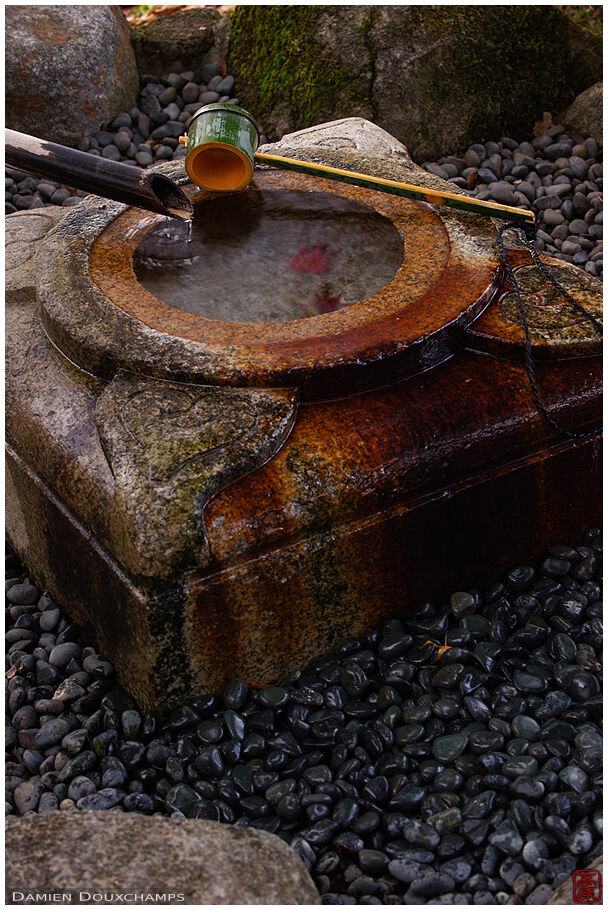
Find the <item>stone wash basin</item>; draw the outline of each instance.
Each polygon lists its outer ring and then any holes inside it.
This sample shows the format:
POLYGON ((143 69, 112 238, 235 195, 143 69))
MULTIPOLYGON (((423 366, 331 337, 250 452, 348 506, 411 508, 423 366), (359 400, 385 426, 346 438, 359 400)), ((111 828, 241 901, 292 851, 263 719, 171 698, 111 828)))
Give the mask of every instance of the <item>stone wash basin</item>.
MULTIPOLYGON (((162 712, 237 675, 252 684, 270 684, 375 624, 459 588, 479 586, 559 539, 572 540, 600 519, 600 457, 597 441, 574 442, 553 432, 534 406, 523 361, 523 333, 513 299, 499 268, 495 227, 489 219, 267 168, 256 171, 253 186, 237 197, 196 197, 197 217, 190 245, 184 228, 133 208, 91 197, 67 212, 50 209, 8 216, 7 225, 7 515, 9 539, 36 579, 66 607, 144 708, 162 712)), ((599 339, 532 269, 527 251, 515 248, 509 254, 526 294, 540 388, 552 415, 571 430, 592 428, 600 420, 601 364, 599 339)), ((414 166, 403 146, 374 125, 353 118, 287 136, 270 151, 437 188, 444 183, 414 166)), ((599 313, 600 283, 576 268, 552 262, 577 300, 599 313)), ((163 171, 184 182, 176 163, 163 171)))

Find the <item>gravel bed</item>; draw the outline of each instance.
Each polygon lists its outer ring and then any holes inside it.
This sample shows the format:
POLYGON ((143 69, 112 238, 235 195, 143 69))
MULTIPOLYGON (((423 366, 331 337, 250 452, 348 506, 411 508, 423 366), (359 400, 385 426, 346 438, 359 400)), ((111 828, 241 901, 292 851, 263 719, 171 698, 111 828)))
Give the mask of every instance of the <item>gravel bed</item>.
POLYGON ((51 598, 31 584, 14 554, 6 556, 8 717, 6 731, 7 814, 99 809, 207 819, 260 828, 278 834, 302 856, 327 904, 544 903, 551 890, 602 852, 602 708, 601 531, 591 530, 580 547, 555 546, 538 566, 518 566, 486 591, 456 592, 447 603, 422 605, 414 618, 390 621, 361 639, 348 638, 336 653, 320 659, 278 685, 253 690, 235 678, 217 695, 203 695, 162 722, 150 714, 143 714, 116 681, 112 665, 80 641, 78 629, 51 598))
MULTIPOLYGON (((519 142, 506 137, 497 142, 476 143, 470 146, 462 157, 449 156, 422 165, 429 171, 467 190, 476 197, 533 210, 540 215, 541 225, 537 235, 537 248, 583 268, 590 274, 601 277, 603 269, 602 155, 595 140, 567 133, 559 123, 531 142, 519 142)), ((92 136, 83 137, 78 147, 82 150, 117 161, 121 160, 145 168, 156 162, 182 159, 187 151, 177 140, 186 130, 193 113, 205 103, 221 101, 238 105, 238 98, 234 96, 234 77, 220 74, 217 66, 206 65, 201 73, 187 72, 159 77, 143 75, 137 108, 119 114, 106 128, 92 136)), ((52 181, 36 178, 7 167, 5 185, 6 213, 49 205, 74 206, 83 194, 52 181)))
POLYGON ((428 171, 470 192, 479 200, 492 200, 502 204, 533 210, 540 220, 536 238, 537 248, 555 257, 578 265, 594 276, 602 277, 603 267, 603 185, 601 153, 595 140, 569 134, 562 125, 551 126, 542 136, 520 143, 506 137, 497 142, 476 143, 471 145, 462 157, 448 156, 439 159, 437 163, 425 162, 422 166, 428 171))

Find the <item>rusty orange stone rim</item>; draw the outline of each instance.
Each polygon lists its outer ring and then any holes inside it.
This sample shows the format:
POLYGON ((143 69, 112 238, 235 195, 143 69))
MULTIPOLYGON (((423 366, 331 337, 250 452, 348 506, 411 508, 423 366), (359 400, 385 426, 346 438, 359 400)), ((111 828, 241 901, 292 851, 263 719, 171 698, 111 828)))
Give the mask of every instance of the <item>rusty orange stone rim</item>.
MULTIPOLYGON (((447 355, 443 335, 457 327, 462 330, 476 318, 489 300, 488 291, 495 278, 496 256, 488 240, 483 256, 474 256, 469 264, 465 250, 456 250, 441 216, 429 205, 350 186, 335 184, 329 192, 326 183, 316 178, 270 171, 259 171, 254 185, 264 189, 289 189, 340 194, 385 215, 399 231, 404 244, 404 259, 393 280, 373 296, 334 312, 285 323, 248 323, 226 322, 184 312, 159 300, 138 283, 132 264, 134 251, 155 221, 154 216, 143 221, 140 210, 129 208, 112 221, 92 244, 89 276, 107 300, 133 319, 158 332, 202 345, 209 355, 226 361, 226 371, 240 383, 297 381, 299 376, 352 364, 372 363, 414 348, 421 368, 427 368, 447 355)), ((186 192, 196 201, 207 197, 194 187, 186 187, 186 192)))

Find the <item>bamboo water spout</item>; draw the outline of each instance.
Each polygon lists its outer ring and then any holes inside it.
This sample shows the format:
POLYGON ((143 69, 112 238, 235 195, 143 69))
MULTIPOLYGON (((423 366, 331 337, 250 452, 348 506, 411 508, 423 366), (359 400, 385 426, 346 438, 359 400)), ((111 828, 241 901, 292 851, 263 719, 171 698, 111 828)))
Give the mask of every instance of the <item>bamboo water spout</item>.
POLYGON ((8 129, 5 132, 5 156, 6 164, 35 175, 60 181, 74 187, 94 194, 165 215, 186 220, 192 216, 193 207, 189 199, 175 183, 163 175, 144 171, 134 166, 110 160, 8 129))

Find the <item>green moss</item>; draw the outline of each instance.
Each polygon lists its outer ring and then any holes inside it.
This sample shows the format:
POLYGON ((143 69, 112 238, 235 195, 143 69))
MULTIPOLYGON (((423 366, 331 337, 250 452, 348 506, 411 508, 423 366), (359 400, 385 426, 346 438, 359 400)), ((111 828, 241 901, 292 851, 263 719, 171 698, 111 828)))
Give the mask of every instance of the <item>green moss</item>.
MULTIPOLYGON (((229 68, 235 77, 241 102, 252 107, 252 113, 267 130, 286 112, 297 129, 312 126, 322 117, 344 116, 344 112, 369 103, 369 98, 357 90, 351 73, 333 57, 317 38, 321 17, 335 8, 304 5, 300 6, 239 6, 233 13, 230 40, 229 68)), ((375 17, 368 16, 368 28, 375 17)))

